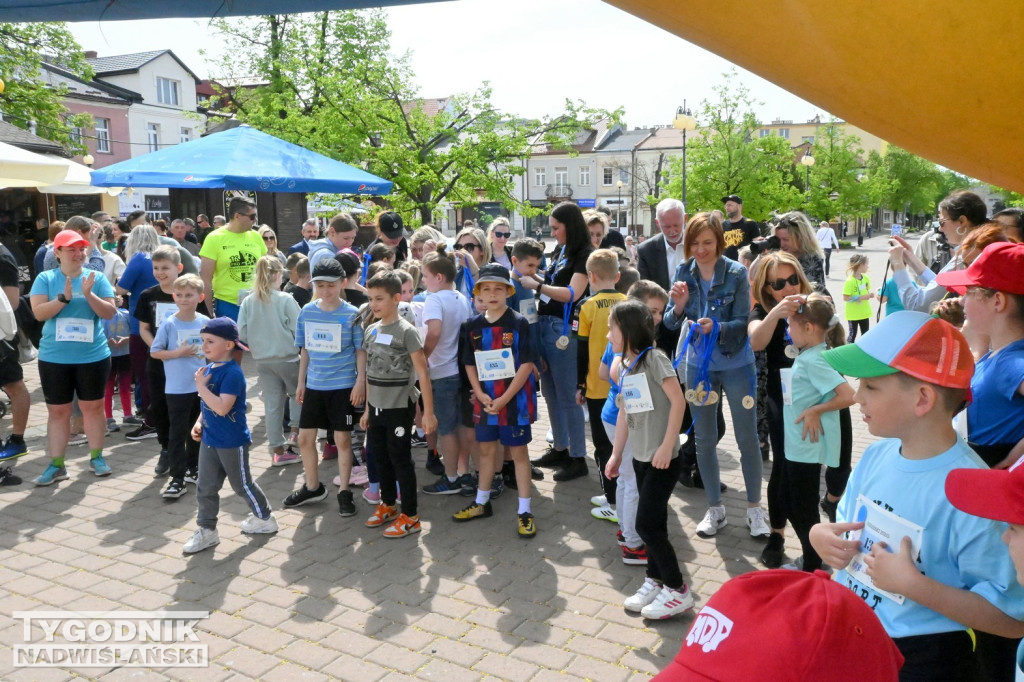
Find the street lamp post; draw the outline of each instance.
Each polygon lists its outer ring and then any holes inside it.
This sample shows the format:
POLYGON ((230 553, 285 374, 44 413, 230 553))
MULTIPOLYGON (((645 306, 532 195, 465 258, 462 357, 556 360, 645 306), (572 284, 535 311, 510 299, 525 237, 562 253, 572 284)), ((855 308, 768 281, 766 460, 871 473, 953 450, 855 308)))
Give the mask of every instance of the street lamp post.
POLYGON ((683 153, 682 164, 682 200, 685 207, 687 197, 687 167, 686 162, 687 140, 687 131, 696 129, 696 120, 692 117, 691 112, 686 106, 686 100, 684 99, 683 106, 677 108, 677 112, 673 121, 673 127, 683 132, 683 142, 682 149, 683 153))
POLYGON ((801 164, 805 166, 806 175, 805 176, 805 203, 809 202, 809 190, 810 192, 809 175, 810 169, 815 163, 815 159, 811 154, 809 146, 801 160, 801 164))
POLYGON ((621 232, 621 219, 622 213, 621 198, 623 183, 620 179, 617 183, 618 197, 617 202, 616 219, 616 223, 615 227, 621 232))

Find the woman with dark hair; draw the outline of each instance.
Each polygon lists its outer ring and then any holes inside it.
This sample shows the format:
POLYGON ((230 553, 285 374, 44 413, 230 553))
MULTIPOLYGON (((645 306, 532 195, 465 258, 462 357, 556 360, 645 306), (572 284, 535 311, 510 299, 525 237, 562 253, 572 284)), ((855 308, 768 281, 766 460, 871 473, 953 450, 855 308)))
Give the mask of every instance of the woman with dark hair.
POLYGON ((1001 225, 1007 238, 1013 241, 1024 242, 1024 208, 1015 207, 1011 207, 996 212, 991 219, 1001 225))
POLYGON ((810 221, 803 212, 793 211, 780 215, 773 234, 779 238, 782 250, 794 256, 799 262, 805 276, 815 290, 827 294, 824 264, 824 252, 810 221))
POLYGON ((708 502, 708 510, 695 531, 702 537, 712 537, 726 524, 725 508, 721 501, 719 464, 716 452, 718 399, 728 396, 748 503, 746 518, 751 537, 767 539, 770 535, 767 516, 760 506, 762 465, 761 451, 757 436, 755 359, 749 342, 747 325, 750 306, 750 286, 746 268, 723 255, 726 247, 721 219, 711 213, 703 212, 693 216, 687 225, 683 240, 685 261, 678 265, 663 322, 667 329, 677 329, 686 321, 676 354, 685 354, 685 383, 693 421, 698 465, 708 502))
MULTIPOLYGON (((935 273, 915 255, 908 242, 902 237, 894 236, 895 243, 889 249, 890 264, 902 304, 906 310, 929 312, 932 305, 946 296, 948 290, 935 282, 935 273), (915 285, 913 274, 922 282, 921 286, 915 285)), ((939 205, 939 227, 952 251, 950 260, 939 272, 945 272, 963 269, 964 265, 960 246, 968 234, 986 222, 987 207, 979 195, 966 191, 958 191, 947 196, 939 205)))
POLYGON ((533 277, 524 275, 519 280, 526 288, 536 291, 540 298, 537 309, 541 366, 541 390, 548 408, 554 443, 543 456, 532 463, 536 466, 561 469, 554 475, 554 481, 567 481, 587 474, 585 434, 583 412, 575 398, 577 387, 577 342, 570 330, 573 308, 583 295, 588 285, 586 262, 592 250, 583 214, 577 205, 564 202, 554 207, 549 218, 551 233, 557 243, 546 272, 533 277))

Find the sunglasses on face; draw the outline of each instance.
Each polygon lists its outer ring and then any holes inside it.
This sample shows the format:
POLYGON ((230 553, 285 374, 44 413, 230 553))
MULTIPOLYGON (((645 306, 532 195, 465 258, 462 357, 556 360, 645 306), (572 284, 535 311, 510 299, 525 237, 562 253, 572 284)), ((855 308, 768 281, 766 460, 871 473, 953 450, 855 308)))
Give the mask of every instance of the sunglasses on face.
POLYGON ((476 250, 481 248, 478 244, 472 243, 466 243, 464 244, 455 244, 454 247, 455 250, 462 250, 464 249, 470 251, 476 250))
POLYGON ((267 235, 263 237, 264 242, 265 241, 276 241, 276 237, 272 235, 267 235))
POLYGON ((789 277, 784 279, 777 279, 771 282, 770 283, 772 288, 776 291, 780 291, 784 289, 787 284, 794 286, 800 285, 800 277, 796 274, 794 274, 789 277))
POLYGON ((493 234, 495 237, 505 239, 509 238, 512 234, 509 232, 501 232, 495 231, 493 234))

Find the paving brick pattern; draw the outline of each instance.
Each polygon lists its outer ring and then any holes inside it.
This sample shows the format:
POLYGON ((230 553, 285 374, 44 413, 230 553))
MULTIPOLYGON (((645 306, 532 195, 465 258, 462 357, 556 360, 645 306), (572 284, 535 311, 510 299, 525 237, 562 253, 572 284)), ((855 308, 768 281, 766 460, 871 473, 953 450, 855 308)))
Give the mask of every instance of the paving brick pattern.
MULTIPOLYGON (((18 461, 17 472, 27 481, 20 486, 0 489, 0 680, 127 679, 195 679, 195 670, 14 668, 11 647, 21 641, 21 625, 10 616, 16 610, 207 610, 212 616, 200 625, 201 641, 209 646, 211 664, 203 680, 402 680, 406 679, 560 681, 589 679, 604 682, 649 679, 676 654, 693 616, 650 623, 621 609, 621 601, 643 581, 644 568, 624 565, 614 537, 616 525, 590 517, 589 497, 601 493, 593 461, 588 477, 567 483, 539 482, 532 498, 539 534, 527 542, 516 537, 515 492, 508 489, 494 504, 494 518, 456 525, 449 516, 468 501, 458 496, 419 496, 423 533, 390 541, 362 524, 372 509, 357 497, 360 516, 339 518, 335 501, 284 511, 279 502, 301 482, 301 466, 272 468, 261 422, 263 409, 249 365, 254 441, 250 457, 254 474, 275 508, 281 531, 273 536, 244 536, 237 527, 249 510, 227 487, 222 492, 219 546, 188 557, 180 549, 195 527, 194 491, 172 503, 159 497, 164 480, 152 477, 158 450, 156 439, 134 443, 124 439, 125 430, 108 438, 106 455, 115 475, 100 480, 89 471, 86 446, 68 448, 69 481, 38 489, 29 481, 45 467, 46 414, 34 364, 25 373, 33 399, 28 436, 31 454, 18 461)), ((719 447, 729 524, 714 539, 701 539, 692 531, 706 509, 703 491, 679 487, 670 504, 669 531, 699 606, 729 578, 757 569, 762 542, 750 538, 745 525, 745 499, 735 443, 729 433, 719 447)), ((880 283, 885 263, 884 238, 876 237, 863 248, 871 258, 873 280, 880 283)), ((834 254, 830 289, 838 298, 848 251, 834 254)), ((871 440, 855 412, 855 459, 871 440)), ((543 406, 531 455, 541 454, 547 423, 543 406)), ((329 484, 337 469, 332 462, 320 464, 321 479, 329 484)), ((422 467, 424 451, 415 451, 421 485, 432 478, 422 467)), ((790 532, 786 554, 798 557, 798 544, 790 532)))

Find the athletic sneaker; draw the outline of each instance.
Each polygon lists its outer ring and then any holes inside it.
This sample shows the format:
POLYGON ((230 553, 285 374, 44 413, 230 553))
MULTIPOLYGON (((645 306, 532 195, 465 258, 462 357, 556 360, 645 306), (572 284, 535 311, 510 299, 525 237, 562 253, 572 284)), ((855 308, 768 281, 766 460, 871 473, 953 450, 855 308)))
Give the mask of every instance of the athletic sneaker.
POLYGON ((459 477, 462 484, 459 494, 464 497, 473 497, 475 498, 478 485, 478 474, 470 474, 466 473, 465 478, 459 477))
POLYGON ((34 479, 34 484, 38 486, 47 486, 57 481, 68 480, 68 475, 65 467, 58 467, 50 463, 41 475, 34 479))
POLYGON ((623 606, 627 611, 636 612, 641 612, 643 608, 650 604, 656 599, 663 586, 650 577, 646 577, 644 581, 636 593, 624 600, 623 606))
POLYGON ((78 446, 86 444, 88 440, 87 436, 83 433, 73 434, 75 433, 69 435, 68 446, 78 446))
POLYGON ((366 522, 366 526, 371 528, 383 526, 398 518, 399 515, 396 506, 388 506, 382 502, 378 504, 374 513, 366 522))
POLYGON ((301 488, 291 493, 282 503, 285 508, 292 508, 325 500, 328 494, 327 489, 321 481, 317 489, 309 490, 304 483, 301 488))
POLYGON ((27 444, 23 441, 19 443, 15 443, 9 440, 0 449, 0 461, 9 459, 13 459, 21 456, 27 454, 28 451, 27 444))
POLYGON ((112 418, 108 418, 106 421, 106 433, 108 434, 120 431, 120 427, 117 423, 116 419, 112 418))
POLYGON ((418 516, 410 517, 403 513, 383 531, 383 536, 387 538, 401 538, 421 531, 421 525, 418 516))
POLYGON ((826 515, 830 523, 836 523, 838 505, 839 501, 832 501, 828 499, 827 495, 822 498, 819 505, 821 509, 826 515))
POLYGON ((490 499, 495 499, 499 497, 503 491, 504 487, 504 479, 500 472, 495 474, 492 480, 490 499))
POLYGON ((591 509, 591 515, 595 518, 608 521, 615 523, 618 523, 618 518, 616 508, 606 504, 605 505, 591 509))
POLYGON ((411 436, 410 441, 410 448, 427 447, 427 442, 424 436, 422 437, 414 430, 411 436))
POLYGON ((19 485, 22 483, 22 479, 18 476, 14 474, 11 467, 0 467, 0 486, 10 486, 19 485))
POLYGON ((219 544, 219 534, 216 529, 198 528, 192 536, 184 545, 182 549, 183 553, 188 554, 196 553, 218 544, 219 544))
POLYGON ((753 508, 748 508, 746 516, 747 524, 750 531, 750 535, 755 538, 767 539, 771 534, 771 530, 768 521, 768 517, 765 511, 758 506, 753 508))
POLYGON ((726 512, 724 505, 709 507, 703 519, 698 525, 696 529, 697 535, 704 538, 713 537, 722 528, 727 525, 726 512))
POLYGON ((156 438, 158 434, 156 428, 143 423, 140 427, 126 434, 126 439, 136 441, 147 439, 156 438))
POLYGON ((645 545, 642 545, 635 549, 622 545, 622 560, 624 564, 631 565, 648 565, 648 558, 645 545))
POLYGON ((99 477, 104 477, 112 474, 112 470, 105 460, 102 456, 98 456, 90 459, 90 467, 94 474, 99 477))
POLYGON ((172 479, 162 493, 162 497, 166 499, 177 499, 183 496, 187 491, 187 486, 183 480, 172 479))
POLYGON ((467 473, 457 477, 455 481, 449 481, 448 477, 442 474, 434 483, 423 486, 421 490, 423 493, 431 495, 449 495, 458 494, 462 491, 463 486, 471 482, 471 478, 467 473))
POLYGON ((492 507, 489 500, 482 505, 475 502, 462 510, 452 515, 453 521, 460 522, 470 521, 479 518, 487 518, 493 515, 492 507))
POLYGON ((545 439, 547 443, 552 444, 553 444, 554 440, 554 438, 553 431, 549 428, 546 434, 545 439))
MULTIPOLYGON (((364 466, 354 465, 350 473, 349 484, 355 486, 366 486, 369 482, 368 469, 364 466)), ((340 488, 340 479, 338 485, 340 488)))
POLYGON ((625 540, 623 532, 619 529, 616 533, 616 538, 617 544, 621 547, 625 547, 627 544, 625 540))
POLYGON ((363 490, 362 497, 367 503, 375 506, 379 504, 381 499, 381 495, 379 490, 373 491, 368 487, 363 490))
POLYGON ((338 450, 336 445, 325 444, 323 451, 322 460, 325 461, 336 460, 338 457, 338 450))
POLYGON ((518 535, 522 538, 530 538, 534 537, 536 533, 536 529, 533 514, 526 512, 518 515, 518 535))
POLYGON ((569 464, 571 459, 568 449, 558 450, 551 446, 542 456, 531 461, 532 465, 545 468, 558 468, 569 464))
POLYGON ((345 517, 355 516, 357 512, 353 499, 353 493, 349 490, 342 490, 337 493, 337 498, 340 516, 345 517))
POLYGON ((287 449, 281 448, 280 452, 274 452, 272 455, 272 466, 275 467, 287 466, 287 465, 301 462, 301 456, 287 449))
POLYGON ((168 453, 166 449, 161 449, 158 459, 158 461, 154 468, 154 477, 161 477, 169 473, 170 468, 169 464, 168 453))
POLYGON ((688 588, 684 585, 680 591, 664 585, 653 602, 642 608, 641 615, 645 618, 659 620, 667 619, 685 612, 693 608, 694 600, 688 588))
POLYGON ((183 479, 185 483, 192 484, 197 484, 198 478, 199 476, 198 471, 198 467, 194 468, 187 468, 183 479))
POLYGON ((275 533, 279 530, 277 521, 272 512, 266 519, 261 519, 250 513, 241 523, 239 527, 242 532, 248 534, 268 534, 275 533))
POLYGON ((444 474, 444 467, 441 457, 435 452, 428 451, 425 467, 427 471, 434 475, 439 476, 444 474))
POLYGON ((579 457, 577 458, 570 458, 569 462, 557 471, 553 476, 553 480, 557 482, 564 482, 588 475, 588 466, 585 458, 579 457))
POLYGON ((137 416, 133 415, 123 416, 122 425, 131 426, 140 426, 144 424, 144 420, 137 416))
POLYGON ((767 543, 761 554, 760 559, 761 563, 767 567, 772 569, 779 568, 783 565, 785 559, 784 546, 785 543, 783 535, 776 533, 772 533, 769 538, 767 543))
POLYGON ((596 507, 600 507, 608 505, 607 497, 603 494, 601 495, 597 495, 590 498, 590 502, 592 506, 596 507))

